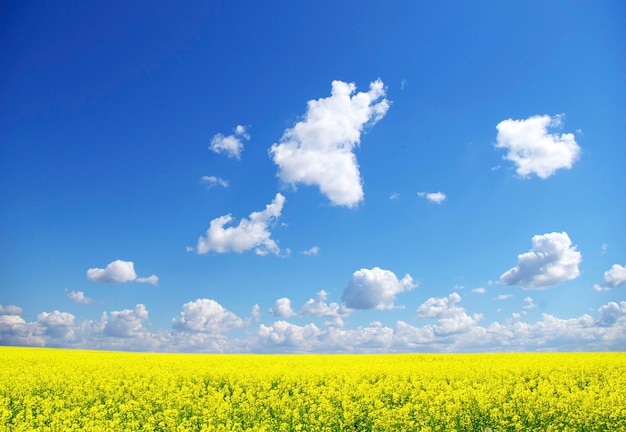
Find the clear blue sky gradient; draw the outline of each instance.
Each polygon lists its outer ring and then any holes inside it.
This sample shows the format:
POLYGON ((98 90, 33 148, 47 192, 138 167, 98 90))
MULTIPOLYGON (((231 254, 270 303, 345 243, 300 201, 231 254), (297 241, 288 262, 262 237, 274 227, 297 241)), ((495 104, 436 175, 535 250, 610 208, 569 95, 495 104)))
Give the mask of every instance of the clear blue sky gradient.
POLYGON ((0 344, 162 351, 313 352, 626 350, 626 237, 626 6, 622 1, 401 2, 349 1, 281 2, 89 2, 67 3, 21 1, 3 6, 0 21, 0 344), (308 102, 331 97, 332 81, 352 82, 361 93, 380 78, 389 108, 379 121, 364 125, 354 151, 364 198, 351 206, 336 204, 315 184, 286 183, 269 149, 290 129, 306 121, 308 102), (523 121, 544 114, 562 122, 548 132, 572 135, 580 150, 570 167, 559 167, 546 178, 519 174, 498 140, 497 125, 508 119, 523 121), (231 214, 233 227, 270 204, 278 192, 286 199, 279 215, 265 227, 280 252, 258 255, 254 249, 199 252, 196 246, 214 219, 231 214), (533 247, 533 237, 564 232, 571 241, 565 252, 523 272, 540 279, 552 262, 561 273, 539 289, 526 282, 507 283, 504 273, 522 263, 521 253, 544 253, 533 247), (126 282, 89 278, 86 270, 106 267, 115 261, 133 262, 136 275, 126 282), (246 128, 239 158, 208 149, 216 134, 232 135, 239 124, 246 128), (322 291, 324 312, 306 312, 305 303, 322 291), (359 309, 346 304, 349 288, 372 307, 359 309), (290 300, 292 313, 278 313, 278 299, 290 300), (446 194, 441 203, 431 201, 421 192, 446 194), (203 175, 223 179, 227 186, 202 182, 203 175), (83 293, 90 303, 72 301, 69 293, 83 293), (141 283, 135 279, 157 275, 159 284, 141 283), (579 252, 579 260, 568 266, 562 260, 579 252), (358 285, 361 269, 373 279, 358 285), (398 288, 407 273, 414 284, 398 288))

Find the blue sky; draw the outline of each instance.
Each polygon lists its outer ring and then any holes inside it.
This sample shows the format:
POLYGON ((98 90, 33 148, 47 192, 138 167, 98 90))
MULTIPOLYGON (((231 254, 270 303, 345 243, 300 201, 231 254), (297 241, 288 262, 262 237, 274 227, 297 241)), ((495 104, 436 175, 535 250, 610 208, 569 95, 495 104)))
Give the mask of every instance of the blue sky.
POLYGON ((626 12, 623 2, 397 2, 184 2, 92 2, 62 5, 27 1, 4 7, 1 18, 0 191, 0 344, 105 349, 199 352, 444 352, 626 349, 626 204, 624 199, 626 148, 626 33, 620 19, 626 12))

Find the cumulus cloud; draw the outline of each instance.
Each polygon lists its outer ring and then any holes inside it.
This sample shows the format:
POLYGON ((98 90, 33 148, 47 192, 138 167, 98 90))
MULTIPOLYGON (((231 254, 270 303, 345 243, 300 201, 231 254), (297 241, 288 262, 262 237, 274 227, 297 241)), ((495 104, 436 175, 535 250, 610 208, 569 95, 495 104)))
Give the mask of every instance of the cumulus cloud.
POLYGON ((89 304, 93 302, 93 299, 90 298, 86 296, 85 295, 82 291, 67 291, 66 289, 66 296, 72 301, 78 303, 85 304, 89 304))
POLYGON ((409 274, 405 275, 403 279, 399 280, 394 273, 388 270, 384 270, 378 267, 370 269, 363 269, 356 271, 353 275, 351 280, 345 289, 342 296, 342 300, 348 308, 357 309, 392 309, 394 306, 394 301, 397 294, 412 290, 417 286, 409 274))
POLYGON ((457 305, 461 300, 460 295, 455 292, 444 298, 430 298, 423 303, 417 310, 417 317, 423 319, 437 319, 437 324, 431 327, 435 335, 444 335, 461 332, 465 331, 474 326, 482 318, 478 314, 471 316, 466 313, 465 309, 457 305))
POLYGON ((45 328, 45 332, 53 338, 70 339, 74 337, 75 316, 72 314, 55 310, 51 313, 43 312, 37 316, 37 322, 45 328))
POLYGON ((486 292, 485 288, 483 287, 479 287, 471 290, 472 293, 483 294, 486 292))
POLYGON ((320 249, 318 246, 314 246, 309 249, 301 252, 302 254, 310 256, 316 256, 320 253, 320 249))
POLYGON ((596 291, 605 291, 610 290, 614 288, 626 285, 626 267, 618 264, 614 264, 609 270, 604 273, 604 279, 602 284, 597 284, 593 286, 596 291))
POLYGON ((324 290, 317 292, 316 299, 309 299, 303 306, 300 313, 301 315, 334 318, 340 318, 348 315, 349 311, 341 305, 335 302, 327 304, 328 293, 324 290))
POLYGON ((212 151, 219 154, 225 154, 230 158, 240 159, 241 153, 244 147, 243 141, 246 141, 250 139, 250 135, 246 132, 246 128, 239 124, 234 130, 234 134, 226 136, 220 133, 216 134, 211 140, 209 148, 212 151))
POLYGON ((158 277, 154 275, 138 278, 134 268, 134 263, 130 261, 115 260, 109 264, 104 269, 100 268, 91 268, 87 270, 86 275, 89 280, 95 282, 121 283, 135 281, 142 283, 149 283, 155 286, 158 282, 158 277))
POLYGON ((220 186, 225 188, 229 186, 229 185, 228 181, 219 177, 213 176, 205 176, 201 177, 201 183, 206 184, 208 188, 210 188, 214 186, 220 186))
POLYGON ((547 115, 530 117, 524 120, 514 120, 510 119, 500 122, 496 127, 498 131, 496 148, 506 148, 507 154, 503 157, 517 165, 517 174, 521 176, 528 176, 534 173, 540 178, 545 179, 551 176, 559 169, 565 168, 569 169, 580 156, 581 150, 575 140, 574 134, 568 133, 559 134, 547 132, 549 128, 558 128, 562 126, 564 115, 557 115, 553 117, 547 115))
POLYGON ((269 230, 270 225, 280 217, 285 200, 283 194, 277 193, 272 203, 267 205, 265 210, 251 213, 248 219, 242 219, 236 227, 224 227, 234 219, 230 214, 212 220, 205 236, 199 238, 197 244, 197 253, 202 254, 212 251, 219 253, 234 252, 240 253, 255 248, 255 252, 260 255, 264 255, 270 252, 278 255, 280 251, 275 241, 271 239, 271 234, 269 230))
POLYGON ((419 192, 416 194, 420 197, 427 199, 427 200, 437 204, 441 204, 447 197, 444 193, 440 192, 430 193, 423 192, 419 192))
POLYGON ((21 315, 22 313, 22 308, 18 306, 12 305, 8 305, 6 306, 0 305, 0 315, 21 315))
POLYGON ((297 314, 293 310, 291 304, 291 299, 284 297, 286 298, 281 298, 276 300, 274 307, 269 310, 271 314, 276 317, 283 317, 283 318, 295 316, 297 314))
POLYGON ((359 92, 355 94, 356 84, 339 81, 332 81, 331 97, 308 101, 305 117, 292 128, 285 130, 279 143, 273 144, 269 151, 274 162, 279 168, 277 176, 285 183, 295 185, 299 183, 318 186, 320 190, 333 204, 350 207, 357 205, 363 198, 362 182, 356 157, 353 151, 360 143, 361 135, 366 128, 371 126, 384 117, 390 105, 385 96, 386 92, 382 80, 370 83, 369 92, 359 92))
POLYGON ((107 319, 104 329, 104 334, 108 336, 124 338, 132 338, 145 336, 147 330, 142 326, 142 321, 148 319, 148 312, 143 304, 137 304, 133 310, 126 309, 119 311, 112 311, 110 314, 110 319, 107 319))
POLYGON ((536 304, 535 306, 534 301, 531 297, 525 297, 524 300, 525 305, 521 308, 525 311, 530 310, 536 308, 536 304))
POLYGON ((532 239, 532 249, 528 252, 518 255, 518 264, 500 276, 500 282, 509 285, 519 286, 524 289, 537 290, 545 289, 569 280, 575 279, 580 273, 578 266, 582 258, 581 254, 572 243, 566 232, 554 232, 541 235, 535 235, 532 239))
POLYGON ((220 334, 227 333, 233 329, 242 327, 244 324, 243 320, 233 313, 224 308, 223 306, 214 300, 208 299, 197 299, 196 301, 187 303, 183 305, 180 316, 172 320, 174 330, 182 331, 189 331, 216 334, 220 334))

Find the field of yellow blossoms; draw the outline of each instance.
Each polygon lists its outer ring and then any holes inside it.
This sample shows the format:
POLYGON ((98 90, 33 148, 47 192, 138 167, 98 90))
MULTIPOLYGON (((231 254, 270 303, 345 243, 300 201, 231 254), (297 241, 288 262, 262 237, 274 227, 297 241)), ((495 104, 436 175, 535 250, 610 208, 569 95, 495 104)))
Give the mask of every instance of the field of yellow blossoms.
POLYGON ((0 351, 0 431, 11 431, 242 431, 626 431, 626 353, 534 354, 484 354, 302 355, 147 354, 2 347, 0 351))

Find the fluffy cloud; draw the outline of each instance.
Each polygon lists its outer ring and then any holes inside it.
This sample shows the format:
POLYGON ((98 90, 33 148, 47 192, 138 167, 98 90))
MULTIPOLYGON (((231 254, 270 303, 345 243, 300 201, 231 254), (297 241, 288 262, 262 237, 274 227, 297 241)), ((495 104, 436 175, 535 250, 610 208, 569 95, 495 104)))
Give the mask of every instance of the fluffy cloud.
POLYGON ((239 159, 244 148, 243 141, 248 141, 250 137, 244 126, 238 125, 234 130, 234 134, 226 136, 220 133, 216 134, 211 140, 209 148, 212 151, 219 154, 221 153, 225 154, 230 158, 235 158, 239 159))
POLYGON ((43 312, 37 316, 37 322, 45 328, 45 332, 53 338, 67 339, 71 339, 74 337, 75 315, 65 312, 60 312, 55 310, 51 313, 43 312))
POLYGON ((525 311, 530 310, 536 308, 536 304, 535 306, 534 301, 531 297, 525 297, 524 300, 525 305, 521 308, 525 311))
POLYGON ((349 311, 342 306, 335 302, 327 304, 328 293, 324 290, 317 292, 316 299, 309 299, 303 306, 301 310, 301 315, 334 318, 340 318, 348 315, 349 311))
POLYGON ((82 291, 67 291, 66 289, 66 296, 72 301, 78 303, 85 304, 89 304, 93 302, 93 299, 90 298, 86 296, 85 295, 82 291))
POLYGON ((255 248, 257 254, 264 255, 270 252, 278 255, 280 251, 275 241, 271 239, 271 234, 268 230, 270 226, 281 214, 285 199, 282 194, 277 193, 272 203, 267 205, 264 211, 250 213, 249 219, 242 219, 236 227, 223 228, 233 220, 231 215, 222 216, 212 220, 205 237, 201 236, 198 240, 197 247, 197 253, 202 254, 212 251, 219 253, 224 253, 233 251, 240 253, 255 248))
POLYGON ((422 192, 418 192, 417 194, 418 196, 426 199, 437 204, 441 204, 447 197, 444 193, 440 192, 430 193, 422 192))
POLYGON ((515 285, 527 289, 545 289, 571 279, 578 277, 580 273, 578 266, 582 259, 581 254, 572 243, 567 233, 554 232, 542 235, 535 235, 532 239, 532 249, 528 252, 518 255, 518 264, 500 276, 500 282, 509 285, 515 285))
POLYGON ((205 176, 201 177, 201 183, 206 184, 208 188, 210 188, 217 185, 225 188, 229 186, 229 185, 228 181, 216 176, 205 176))
POLYGON ((226 309, 216 301, 209 299, 198 299, 195 301, 184 304, 180 316, 172 320, 174 330, 182 331, 189 331, 213 334, 220 334, 229 332, 233 329, 242 327, 244 324, 243 320, 233 313, 226 309))
POLYGON ((514 120, 510 119, 500 122, 496 127, 498 131, 496 147, 506 149, 508 153, 504 158, 515 163, 517 167, 517 173, 521 176, 528 176, 534 173, 542 179, 546 179, 555 173, 558 169, 565 168, 569 169, 579 157, 581 152, 573 134, 569 133, 557 134, 548 133, 548 128, 561 127, 564 115, 559 115, 552 117, 545 115, 543 116, 533 116, 523 120, 514 120))
POLYGON ((614 264, 609 270, 604 273, 604 279, 602 284, 596 284, 593 288, 597 291, 603 291, 610 290, 614 288, 626 285, 626 267, 618 264, 614 264))
POLYGON ((114 311, 110 313, 110 319, 107 319, 104 329, 104 334, 108 336, 124 338, 134 338, 146 336, 147 330, 142 326, 142 321, 148 319, 148 312, 143 304, 137 304, 133 310, 127 309, 119 311, 114 311))
POLYGON ((21 315, 22 313, 22 308, 17 306, 12 305, 8 305, 6 306, 0 305, 0 315, 21 315))
POLYGON ((309 185, 317 185, 322 193, 335 205, 353 207, 363 199, 362 183, 356 157, 352 150, 360 143, 361 134, 367 126, 371 126, 384 117, 390 105, 385 97, 385 89, 382 80, 371 82, 369 91, 356 93, 356 86, 352 83, 333 81, 330 97, 309 101, 304 119, 291 128, 284 131, 280 143, 271 145, 270 152, 274 162, 279 167, 278 176, 285 183, 294 185, 298 183, 309 185))
POLYGON ((309 249, 301 252, 302 254, 310 256, 316 256, 319 254, 320 250, 321 249, 317 246, 314 246, 309 249))
POLYGON ((448 297, 440 298, 430 298, 417 309, 417 317, 423 319, 436 319, 437 323, 432 328, 434 334, 439 336, 462 332, 476 325, 482 316, 478 315, 471 316, 466 313, 465 309, 457 305, 461 299, 459 293, 451 293, 448 297))
POLYGON ((149 283, 155 286, 158 282, 158 277, 154 275, 138 278, 134 268, 134 263, 131 261, 116 260, 108 264, 105 269, 99 268, 89 268, 86 273, 87 277, 90 281, 97 282, 121 283, 135 281, 142 283, 149 283))
POLYGON ((270 312, 273 316, 285 318, 294 316, 297 314, 293 310, 291 304, 291 300, 288 298, 281 298, 276 301, 274 307, 270 309, 270 312))
POLYGON ((0 317, 0 345, 33 346, 46 346, 46 339, 43 335, 43 331, 37 323, 28 323, 23 318, 16 314, 2 314, 0 317))
POLYGON ((391 309, 395 306, 393 303, 397 294, 411 290, 417 286, 409 274, 405 275, 403 279, 399 280, 393 272, 375 267, 371 269, 362 269, 354 273, 351 280, 342 295, 342 300, 348 308, 357 309, 391 309))

